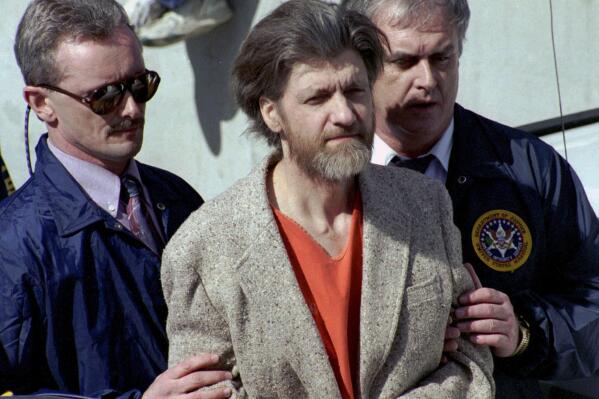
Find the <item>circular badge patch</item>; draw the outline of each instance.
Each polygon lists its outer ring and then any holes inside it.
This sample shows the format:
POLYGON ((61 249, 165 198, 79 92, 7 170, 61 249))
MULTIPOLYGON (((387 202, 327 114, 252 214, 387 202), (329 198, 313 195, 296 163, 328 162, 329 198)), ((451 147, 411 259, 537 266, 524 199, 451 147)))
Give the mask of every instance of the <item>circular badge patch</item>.
POLYGON ((475 251, 479 258, 488 266, 497 271, 504 272, 508 272, 516 270, 526 262, 530 255, 532 247, 532 237, 528 227, 525 223, 518 215, 506 210, 492 210, 479 217, 475 223, 472 232, 472 243, 475 251))

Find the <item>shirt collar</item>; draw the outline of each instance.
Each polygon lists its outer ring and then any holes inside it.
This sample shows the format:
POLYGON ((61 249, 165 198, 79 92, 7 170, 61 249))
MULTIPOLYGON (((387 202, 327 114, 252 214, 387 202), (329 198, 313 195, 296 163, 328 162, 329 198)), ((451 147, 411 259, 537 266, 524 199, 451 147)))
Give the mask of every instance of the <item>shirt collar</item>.
MULTIPOLYGON (((421 157, 429 154, 433 154, 444 168, 445 172, 448 172, 449 161, 453 142, 454 124, 453 117, 448 127, 434 146, 426 153, 421 155, 421 157)), ((377 135, 375 134, 373 145, 373 152, 371 162, 375 164, 387 166, 393 157, 398 156, 403 159, 407 158, 399 155, 386 143, 377 135)))
MULTIPOLYGON (((47 142, 50 150, 68 172, 82 188, 92 201, 111 215, 116 218, 119 210, 120 193, 121 185, 120 177, 100 166, 80 159, 66 153, 58 148, 49 139, 47 142)), ((124 173, 131 175, 141 181, 137 164, 133 159, 128 165, 124 173)))

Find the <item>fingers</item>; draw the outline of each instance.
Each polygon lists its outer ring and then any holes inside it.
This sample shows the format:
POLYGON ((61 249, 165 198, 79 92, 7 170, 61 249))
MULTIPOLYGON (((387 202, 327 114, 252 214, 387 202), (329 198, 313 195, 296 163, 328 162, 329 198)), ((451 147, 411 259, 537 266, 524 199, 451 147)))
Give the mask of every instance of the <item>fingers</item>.
POLYGON ((460 330, 454 326, 448 325, 445 332, 445 338, 446 340, 451 339, 455 339, 459 338, 460 334, 460 330))
POLYGON ((213 389, 198 392, 200 391, 191 392, 181 396, 181 399, 222 399, 229 398, 232 394, 232 390, 229 388, 217 388, 213 389))
MULTIPOLYGON (((448 324, 445 331, 444 344, 443 349, 443 353, 454 352, 458 350, 458 339, 460 336, 460 330, 454 326, 448 324)), ((445 364, 448 360, 444 353, 441 360, 441 364, 445 364)))
POLYGON ((469 340, 477 345, 487 345, 491 347, 495 355, 500 357, 509 356, 513 353, 518 343, 519 335, 519 328, 512 304, 507 295, 497 290, 486 288, 481 288, 462 295, 459 300, 464 306, 458 308, 454 311, 454 315, 457 320, 456 327, 463 333, 470 333, 469 340))
POLYGON ((201 387, 213 385, 223 381, 232 379, 231 373, 226 371, 217 370, 213 371, 197 371, 189 374, 178 380, 179 387, 179 391, 187 393, 194 391, 201 387))
POLYGON ((510 334, 507 335, 501 334, 471 334, 469 340, 477 345, 486 345, 490 347, 495 355, 499 357, 506 357, 511 356, 514 352, 518 343, 518 334, 514 335, 510 334))
POLYGON ((471 342, 472 342, 478 345, 485 345, 490 346, 494 348, 501 348, 506 347, 510 345, 510 341, 508 335, 498 334, 472 334, 469 338, 471 342))
POLYGON ((495 319, 482 319, 480 320, 474 320, 461 322, 457 324, 457 326, 461 332, 467 333, 490 334, 502 334, 506 335, 510 333, 513 329, 513 324, 506 321, 495 319))
POLYGON ((511 318, 516 319, 511 305, 503 304, 482 303, 474 305, 460 307, 455 310, 454 315, 456 320, 473 319, 487 319, 487 318, 503 320, 508 320, 511 318))
POLYGON ((201 370, 205 368, 215 367, 218 363, 218 356, 211 354, 204 354, 185 359, 185 360, 168 369, 157 377, 143 395, 143 399, 160 399, 185 397, 191 394, 190 398, 202 399, 205 398, 228 398, 231 394, 231 389, 221 388, 213 390, 198 392, 195 390, 207 386, 232 378, 231 373, 220 370, 201 370))
POLYGON ((504 292, 488 288, 480 288, 464 294, 460 296, 459 301, 462 306, 454 310, 454 316, 457 321, 456 326, 461 332, 470 334, 469 339, 474 344, 491 346, 496 356, 510 356, 517 346, 519 337, 519 326, 509 297, 504 292))
POLYGON ((478 289, 483 287, 473 267, 470 263, 464 263, 464 266, 470 275, 473 281, 475 289, 478 289))
POLYGON ((488 288, 481 288, 462 294, 459 298, 459 303, 463 305, 468 305, 480 303, 492 303, 497 304, 510 303, 511 307, 511 303, 508 296, 504 293, 494 289, 488 288))
POLYGON ((474 343, 480 345, 487 345, 491 347, 495 355, 501 357, 510 356, 515 350, 519 341, 519 331, 518 322, 511 318, 507 320, 489 319, 481 319, 465 321, 456 324, 462 333, 469 334, 469 340, 474 343))
POLYGON ((451 352, 456 352, 458 349, 458 343, 457 339, 454 339, 450 340, 445 340, 444 342, 443 351, 444 353, 451 352))
POLYGON ((214 354, 202 354, 200 355, 192 356, 175 365, 171 367, 163 373, 167 377, 171 379, 178 379, 183 377, 191 373, 200 369, 212 367, 217 365, 219 360, 218 356, 214 354))

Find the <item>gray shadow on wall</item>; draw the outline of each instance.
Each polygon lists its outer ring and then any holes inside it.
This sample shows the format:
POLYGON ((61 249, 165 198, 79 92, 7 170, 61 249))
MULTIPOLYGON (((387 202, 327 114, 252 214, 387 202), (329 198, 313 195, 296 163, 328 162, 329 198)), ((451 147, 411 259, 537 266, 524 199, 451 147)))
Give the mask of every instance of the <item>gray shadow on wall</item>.
POLYGON ((233 62, 243 41, 249 32, 257 6, 259 0, 228 0, 233 12, 232 19, 204 35, 190 38, 186 42, 186 48, 192 65, 195 78, 195 100, 200 124, 206 140, 212 153, 217 156, 220 152, 222 143, 220 122, 234 118, 238 108, 232 96, 230 75, 233 62))

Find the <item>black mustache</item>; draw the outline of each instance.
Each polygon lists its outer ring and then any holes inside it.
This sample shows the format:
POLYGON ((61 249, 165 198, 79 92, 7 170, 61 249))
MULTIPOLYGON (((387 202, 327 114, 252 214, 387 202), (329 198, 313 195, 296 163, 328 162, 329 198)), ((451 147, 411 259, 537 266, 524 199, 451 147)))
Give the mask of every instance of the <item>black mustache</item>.
POLYGON ((130 118, 126 118, 111 126, 111 132, 116 131, 126 130, 130 129, 143 127, 145 123, 145 119, 143 118, 132 119, 130 118))

